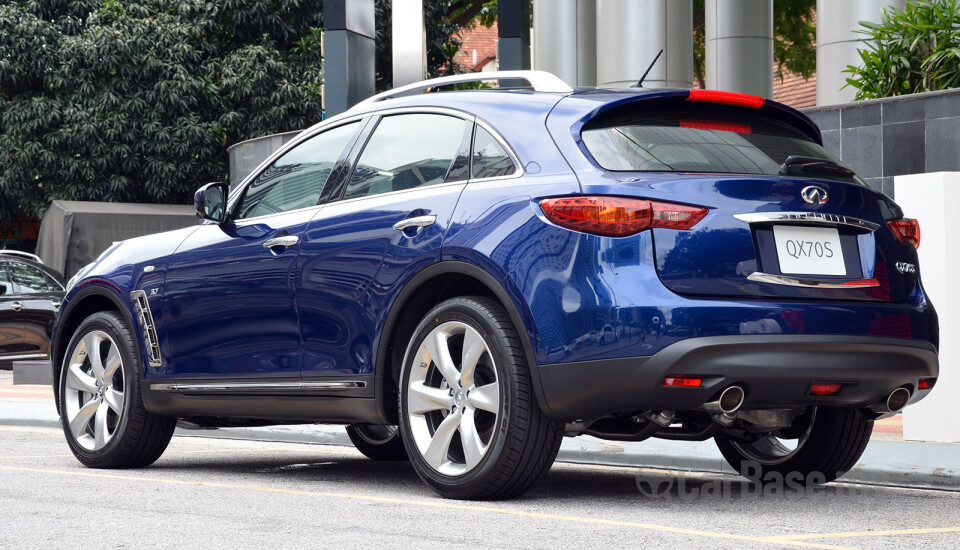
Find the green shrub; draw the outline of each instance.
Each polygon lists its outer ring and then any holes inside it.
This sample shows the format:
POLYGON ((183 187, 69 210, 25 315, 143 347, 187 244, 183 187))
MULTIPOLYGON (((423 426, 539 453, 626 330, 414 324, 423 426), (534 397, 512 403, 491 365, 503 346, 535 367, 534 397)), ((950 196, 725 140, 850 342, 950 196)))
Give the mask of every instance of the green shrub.
POLYGON ((918 0, 908 2, 903 10, 888 8, 883 11, 880 23, 859 22, 864 29, 858 32, 866 36, 864 42, 865 48, 860 50, 861 67, 849 66, 845 72, 851 75, 846 84, 857 89, 856 100, 871 99, 953 88, 960 85, 960 14, 957 0, 918 0))

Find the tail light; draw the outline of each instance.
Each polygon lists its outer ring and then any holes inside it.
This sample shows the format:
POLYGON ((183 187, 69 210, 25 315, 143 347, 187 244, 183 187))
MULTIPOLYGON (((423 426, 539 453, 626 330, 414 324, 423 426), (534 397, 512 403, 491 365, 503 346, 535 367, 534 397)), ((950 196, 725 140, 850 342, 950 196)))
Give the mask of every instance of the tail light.
POLYGON ((811 385, 809 395, 814 396, 834 396, 840 393, 844 386, 843 384, 831 383, 816 383, 811 385))
POLYGON ((651 228, 690 229, 706 216, 708 209, 664 202, 618 197, 596 196, 566 197, 545 199, 540 202, 541 208, 548 219, 560 226, 575 230, 604 236, 619 237, 632 235, 651 228))
POLYGON ((715 90, 695 89, 690 91, 687 101, 718 103, 739 106, 756 109, 762 107, 766 102, 765 98, 757 96, 741 93, 715 90))
POLYGON ((920 242, 920 228, 917 219, 901 218, 894 220, 888 220, 887 223, 890 228, 898 239, 902 242, 910 244, 918 249, 920 242))
POLYGON ((666 376, 662 384, 667 387, 700 387, 702 384, 702 378, 685 376, 666 376))

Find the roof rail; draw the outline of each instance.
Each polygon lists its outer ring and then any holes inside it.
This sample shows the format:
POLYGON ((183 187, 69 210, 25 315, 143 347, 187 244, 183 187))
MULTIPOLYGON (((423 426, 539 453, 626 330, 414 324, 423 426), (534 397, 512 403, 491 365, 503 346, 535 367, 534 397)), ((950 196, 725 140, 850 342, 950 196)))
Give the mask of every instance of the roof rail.
POLYGON ((500 71, 469 73, 446 76, 422 81, 399 87, 370 97, 355 105, 351 110, 388 99, 421 93, 429 89, 456 84, 472 82, 481 82, 495 80, 519 80, 526 81, 534 91, 552 93, 570 93, 575 90, 558 77, 551 73, 544 71, 522 70, 514 71, 500 71))
POLYGON ((30 253, 17 250, 13 250, 1 249, 0 254, 17 256, 26 258, 28 259, 42 264, 43 262, 39 256, 30 253))

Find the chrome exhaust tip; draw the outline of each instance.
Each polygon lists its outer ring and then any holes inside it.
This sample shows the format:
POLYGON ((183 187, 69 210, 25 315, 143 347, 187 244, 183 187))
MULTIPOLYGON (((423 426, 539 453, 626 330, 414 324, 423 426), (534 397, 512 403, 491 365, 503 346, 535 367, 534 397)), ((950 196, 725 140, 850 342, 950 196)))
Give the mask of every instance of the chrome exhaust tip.
POLYGON ((703 409, 710 413, 734 414, 742 405, 745 398, 745 391, 740 387, 735 385, 727 388, 722 391, 717 400, 705 403, 704 402, 703 409))
POLYGON ((911 396, 910 391, 903 387, 900 387, 893 391, 886 399, 886 407, 889 412, 899 412, 906 406, 911 396))

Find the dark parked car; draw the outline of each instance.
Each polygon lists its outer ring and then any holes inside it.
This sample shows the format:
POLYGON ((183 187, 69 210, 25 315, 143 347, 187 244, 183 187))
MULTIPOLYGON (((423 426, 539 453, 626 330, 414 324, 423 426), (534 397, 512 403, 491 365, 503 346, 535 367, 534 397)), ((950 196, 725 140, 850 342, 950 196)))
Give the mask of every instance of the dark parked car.
POLYGON ((12 361, 49 358, 51 337, 57 312, 64 296, 64 288, 60 274, 44 265, 39 258, 31 254, 12 250, 0 250, 0 365, 10 365, 12 361))
POLYGON ((443 495, 459 498, 501 498, 523 493, 550 467, 564 434, 637 441, 650 437, 716 441, 725 458, 739 471, 749 461, 764 475, 794 473, 802 484, 833 479, 853 466, 869 441, 873 422, 927 396, 938 376, 937 315, 922 289, 917 264, 918 224, 824 150, 817 126, 793 109, 759 97, 706 90, 572 90, 551 74, 529 72, 479 76, 527 80, 527 89, 420 92, 479 77, 461 75, 392 90, 303 132, 228 193, 226 184, 212 183, 196 192, 197 211, 204 225, 118 243, 71 280, 57 324, 52 362, 63 429, 72 452, 87 466, 106 468, 146 466, 162 455, 179 418, 206 427, 312 422, 345 424, 358 449, 374 459, 410 460, 424 481, 443 495))

